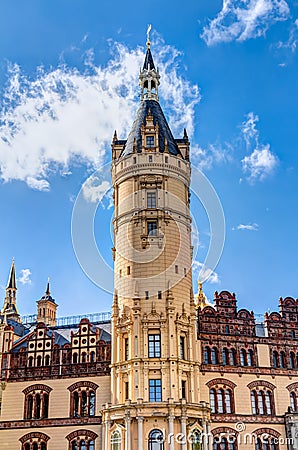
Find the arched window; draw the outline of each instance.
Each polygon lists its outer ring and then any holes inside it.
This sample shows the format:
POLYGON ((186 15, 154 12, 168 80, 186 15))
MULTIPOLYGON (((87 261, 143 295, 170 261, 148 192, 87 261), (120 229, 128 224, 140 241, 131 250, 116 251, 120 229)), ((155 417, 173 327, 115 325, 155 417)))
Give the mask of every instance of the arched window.
POLYGON ((223 389, 219 389, 217 393, 217 405, 218 413, 223 413, 224 411, 223 402, 224 404, 223 393, 223 389))
POLYGON ((211 363, 214 364, 218 364, 218 352, 216 347, 213 347, 211 353, 211 363))
POLYGON ((33 356, 30 356, 28 360, 28 366, 31 367, 33 366, 33 356))
POLYGON ((156 430, 152 430, 149 434, 148 445, 148 450, 164 450, 164 437, 162 431, 155 429, 156 430))
POLYGON ((278 368, 279 366, 278 352, 277 351, 273 351, 273 366, 274 368, 278 368))
POLYGON ((24 419, 37 419, 48 418, 49 404, 49 394, 52 390, 49 386, 43 385, 32 385, 24 389, 23 392, 25 394, 24 411, 24 419))
POLYGON ((77 441, 73 441, 71 444, 71 450, 78 450, 78 446, 77 441))
POLYGON ((50 438, 45 434, 41 432, 37 432, 31 431, 31 432, 27 434, 20 438, 21 443, 22 445, 21 449, 24 450, 47 450, 47 443, 50 438))
POLYGON ((273 392, 270 390, 263 390, 262 388, 258 388, 251 391, 251 400, 252 414, 255 415, 270 415, 274 414, 274 407, 273 392))
POLYGON ((204 346, 204 364, 210 364, 211 362, 211 351, 210 347, 206 346, 205 348, 204 346))
POLYGON ((89 414, 90 416, 94 416, 95 414, 95 392, 91 391, 90 393, 89 400, 89 414))
POLYGON ((32 395, 28 395, 27 400, 27 414, 25 414, 26 418, 28 419, 32 419, 33 417, 33 397, 32 395))
POLYGON ((235 365, 236 363, 236 353, 235 349, 231 348, 229 351, 229 359, 230 365, 235 365))
POLYGON ((293 411, 298 411, 298 408, 297 395, 295 391, 291 391, 293 392, 290 392, 290 405, 293 411))
POLYGON ((212 413, 216 413, 216 393, 215 389, 210 389, 210 405, 211 411, 212 413))
POLYGON ((292 352, 290 354, 290 368, 293 369, 296 367, 295 362, 296 364, 295 354, 296 353, 292 352))
POLYGON ((234 412, 234 408, 233 391, 230 389, 224 388, 214 389, 216 388, 211 388, 209 393, 210 403, 211 412, 214 413, 221 414, 223 413, 230 414, 234 412))
POLYGON ((262 440, 259 436, 256 440, 255 443, 255 450, 278 450, 277 438, 276 440, 276 438, 266 434, 266 438, 262 437, 262 440))
POLYGON ((215 437, 213 441, 213 450, 236 450, 236 444, 235 439, 230 439, 229 437, 229 442, 226 437, 221 437, 223 438, 217 437, 215 437))
POLYGON ((93 440, 91 441, 89 441, 89 449, 87 450, 95 450, 95 444, 93 440))
POLYGON ((95 352, 93 351, 91 351, 90 356, 90 362, 95 362, 95 352))
POLYGON ((86 352, 83 352, 82 355, 82 363, 86 363, 87 361, 87 356, 86 352))
POLYGON ((41 366, 42 360, 42 359, 41 355, 38 355, 37 358, 37 366, 41 366))
POLYGON ((48 418, 49 401, 49 397, 47 393, 46 392, 43 396, 43 415, 42 413, 43 418, 48 418))
POLYGON ((86 416, 87 414, 87 393, 85 390, 81 392, 81 414, 82 416, 86 416))
POLYGON ((45 365, 48 366, 50 365, 50 355, 46 355, 45 358, 45 365))
POLYGON ((36 394, 35 399, 35 419, 40 419, 41 415, 41 399, 40 394, 36 394))
POLYGON ((286 366, 286 361, 285 354, 282 350, 282 352, 280 352, 280 366, 281 368, 285 368, 286 366))
POLYGON ((253 350, 251 349, 249 349, 247 353, 247 365, 249 366, 253 366, 253 350))
POLYGON ((231 400, 231 391, 228 389, 226 389, 224 394, 225 396, 225 407, 226 411, 224 412, 229 413, 233 412, 232 411, 231 404, 232 403, 231 400))
POLYGON ((191 435, 191 441, 192 445, 191 446, 191 450, 201 450, 201 435, 199 431, 198 430, 194 430, 191 435))
POLYGON ((242 366, 246 366, 247 364, 247 358, 246 351, 243 349, 241 349, 240 352, 240 365, 242 366))
POLYGON ((76 364, 78 363, 78 355, 75 351, 75 353, 73 353, 73 363, 76 364))
POLYGON ((227 348, 223 348, 222 355, 223 366, 224 365, 228 365, 229 363, 229 353, 227 348))
POLYGON ((121 450, 121 436, 119 431, 117 430, 116 430, 112 433, 111 438, 111 450, 121 450))
POLYGON ((70 416, 73 417, 95 416, 96 412, 96 394, 95 392, 98 387, 95 383, 87 381, 83 381, 74 384, 69 387, 70 395, 70 416))

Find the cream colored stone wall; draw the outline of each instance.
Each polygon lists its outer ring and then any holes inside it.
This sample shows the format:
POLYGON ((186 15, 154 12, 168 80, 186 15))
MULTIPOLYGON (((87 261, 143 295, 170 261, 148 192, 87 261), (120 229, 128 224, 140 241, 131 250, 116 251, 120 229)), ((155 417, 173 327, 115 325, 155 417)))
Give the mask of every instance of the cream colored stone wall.
POLYGON ((36 384, 44 384, 52 388, 52 390, 49 395, 49 419, 61 419, 61 421, 55 421, 52 427, 27 427, 8 430, 0 429, 0 450, 12 450, 22 448, 18 438, 30 432, 41 432, 47 434, 50 438, 48 445, 48 450, 59 450, 68 449, 68 442, 65 438, 70 432, 80 429, 92 431, 99 435, 96 441, 96 450, 101 450, 101 425, 92 425, 84 424, 84 419, 81 419, 77 424, 70 426, 63 425, 63 419, 70 418, 70 394, 68 387, 77 382, 86 381, 92 381, 98 385, 96 392, 96 407, 95 416, 100 415, 103 404, 110 402, 110 376, 102 376, 98 377, 74 378, 25 382, 7 383, 3 395, 3 404, 1 421, 22 421, 24 417, 24 402, 25 396, 22 391, 27 387, 36 384))

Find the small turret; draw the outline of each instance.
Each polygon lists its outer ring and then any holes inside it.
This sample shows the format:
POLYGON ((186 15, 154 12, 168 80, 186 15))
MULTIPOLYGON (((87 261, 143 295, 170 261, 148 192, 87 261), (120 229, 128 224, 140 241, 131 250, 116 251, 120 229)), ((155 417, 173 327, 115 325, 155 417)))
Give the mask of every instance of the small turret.
POLYGON ((50 284, 49 279, 48 281, 45 293, 37 303, 37 322, 43 322, 45 325, 50 326, 55 326, 56 324, 56 318, 57 306, 58 306, 55 301, 52 297, 50 291, 50 284))

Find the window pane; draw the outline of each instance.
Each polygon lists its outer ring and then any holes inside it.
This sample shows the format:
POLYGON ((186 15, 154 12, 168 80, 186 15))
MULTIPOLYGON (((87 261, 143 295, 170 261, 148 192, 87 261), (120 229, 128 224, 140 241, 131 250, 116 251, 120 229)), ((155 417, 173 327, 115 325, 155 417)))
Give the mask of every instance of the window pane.
POLYGON ((154 192, 147 192, 147 208, 156 208, 156 193, 154 192))
POLYGON ((147 148, 151 148, 154 147, 154 136, 146 136, 146 146, 147 148))
POLYGON ((149 221, 147 224, 148 233, 149 237, 150 235, 152 236, 156 236, 157 234, 157 221, 149 221))
POLYGON ((223 409, 223 391, 220 389, 217 394, 218 406, 218 411, 219 413, 223 413, 224 412, 223 409))
POLYGON ((214 413, 216 412, 216 406, 215 395, 215 391, 216 390, 212 389, 210 391, 210 402, 211 412, 214 413))
POLYGON ((148 337, 148 356, 151 357, 160 357, 161 355, 161 349, 160 334, 149 334, 148 337))
POLYGON ((154 402, 161 402, 162 400, 161 380, 162 379, 153 379, 149 380, 149 401, 154 402))
POLYGON ((231 413, 231 392, 228 390, 226 390, 225 393, 225 401, 226 413, 231 413))

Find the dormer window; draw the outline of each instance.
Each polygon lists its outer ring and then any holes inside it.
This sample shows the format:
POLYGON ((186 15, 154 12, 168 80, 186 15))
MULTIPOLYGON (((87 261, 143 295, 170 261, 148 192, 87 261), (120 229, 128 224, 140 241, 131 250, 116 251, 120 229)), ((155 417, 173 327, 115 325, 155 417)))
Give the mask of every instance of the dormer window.
POLYGON ((155 144, 155 141, 154 136, 146 136, 146 148, 154 148, 155 144))

